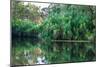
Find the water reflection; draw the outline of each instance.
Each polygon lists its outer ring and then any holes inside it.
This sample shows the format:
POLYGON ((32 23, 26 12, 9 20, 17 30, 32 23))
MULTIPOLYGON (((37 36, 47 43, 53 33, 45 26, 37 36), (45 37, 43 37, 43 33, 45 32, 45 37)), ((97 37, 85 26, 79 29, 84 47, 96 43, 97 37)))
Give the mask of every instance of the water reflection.
POLYGON ((68 42, 70 43, 66 42, 68 43, 62 42, 43 42, 31 39, 26 38, 22 39, 18 38, 17 39, 13 39, 12 44, 12 64, 15 65, 27 65, 42 64, 48 64, 63 63, 71 62, 86 61, 94 61, 95 59, 95 52, 96 54, 95 49, 95 43, 76 43, 72 42, 74 43, 68 42))

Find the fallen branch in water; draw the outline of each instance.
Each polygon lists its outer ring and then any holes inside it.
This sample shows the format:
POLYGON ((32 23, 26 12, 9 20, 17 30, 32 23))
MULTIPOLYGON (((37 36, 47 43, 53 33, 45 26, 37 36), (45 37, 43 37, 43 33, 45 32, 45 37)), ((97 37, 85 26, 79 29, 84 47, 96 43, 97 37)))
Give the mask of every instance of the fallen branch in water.
POLYGON ((50 40, 53 42, 91 42, 93 41, 83 40, 50 40))

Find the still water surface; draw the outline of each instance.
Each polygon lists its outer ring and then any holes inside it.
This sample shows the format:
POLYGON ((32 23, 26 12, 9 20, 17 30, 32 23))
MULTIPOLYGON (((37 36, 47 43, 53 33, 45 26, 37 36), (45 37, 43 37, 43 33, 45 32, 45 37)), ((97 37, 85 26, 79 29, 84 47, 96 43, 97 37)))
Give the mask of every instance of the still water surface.
POLYGON ((13 65, 27 65, 42 64, 48 64, 63 63, 72 62, 87 61, 94 61, 95 59, 95 47, 96 49, 95 43, 88 42, 84 43, 85 42, 79 43, 72 42, 74 43, 68 42, 47 42, 43 41, 45 42, 35 40, 31 38, 25 38, 19 39, 21 38, 16 38, 12 40, 12 58, 11 60, 13 65))

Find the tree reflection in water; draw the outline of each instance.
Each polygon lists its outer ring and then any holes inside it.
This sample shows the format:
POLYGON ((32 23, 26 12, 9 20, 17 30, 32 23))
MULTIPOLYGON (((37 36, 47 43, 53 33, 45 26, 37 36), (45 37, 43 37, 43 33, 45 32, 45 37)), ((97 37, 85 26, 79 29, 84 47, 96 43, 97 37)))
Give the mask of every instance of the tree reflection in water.
POLYGON ((16 39, 12 41, 13 47, 12 56, 13 64, 16 65, 27 65, 42 64, 48 64, 61 63, 72 62, 87 61, 95 61, 95 43, 90 43, 92 42, 86 43, 73 43, 69 42, 71 43, 59 42, 46 42, 34 41, 31 39, 16 39))

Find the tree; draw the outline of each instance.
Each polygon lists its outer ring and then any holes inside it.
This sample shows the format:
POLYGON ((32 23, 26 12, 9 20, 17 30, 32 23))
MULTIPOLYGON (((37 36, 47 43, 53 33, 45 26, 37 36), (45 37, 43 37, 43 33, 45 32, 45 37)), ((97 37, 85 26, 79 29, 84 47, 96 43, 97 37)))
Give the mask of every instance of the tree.
POLYGON ((42 31, 42 32, 45 36, 44 37, 48 38, 50 37, 52 39, 67 39, 80 40, 91 40, 95 39, 95 6, 85 6, 79 5, 81 6, 77 5, 72 5, 56 4, 52 4, 48 7, 50 7, 48 16, 47 17, 44 21, 43 25, 43 29, 45 32, 42 31), (90 39, 89 38, 90 36, 90 39))

